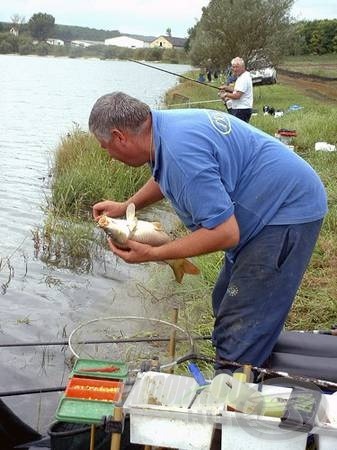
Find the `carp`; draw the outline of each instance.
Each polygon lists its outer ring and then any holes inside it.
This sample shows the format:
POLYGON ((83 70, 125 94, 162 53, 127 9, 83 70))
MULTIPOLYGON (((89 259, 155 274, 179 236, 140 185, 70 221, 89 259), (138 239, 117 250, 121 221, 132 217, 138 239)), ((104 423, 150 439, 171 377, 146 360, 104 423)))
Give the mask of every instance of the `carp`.
MULTIPOLYGON (((170 241, 171 239, 159 222, 150 222, 142 220, 138 220, 135 213, 135 203, 130 203, 127 208, 126 213, 126 219, 111 218, 105 215, 101 216, 98 221, 98 226, 101 227, 117 246, 125 249, 125 242, 129 239, 137 242, 154 246, 160 246, 170 241)), ((177 282, 181 283, 185 273, 190 274, 198 274, 201 272, 193 263, 186 259, 177 259, 175 260, 166 260, 165 263, 169 264, 173 271, 177 282)))

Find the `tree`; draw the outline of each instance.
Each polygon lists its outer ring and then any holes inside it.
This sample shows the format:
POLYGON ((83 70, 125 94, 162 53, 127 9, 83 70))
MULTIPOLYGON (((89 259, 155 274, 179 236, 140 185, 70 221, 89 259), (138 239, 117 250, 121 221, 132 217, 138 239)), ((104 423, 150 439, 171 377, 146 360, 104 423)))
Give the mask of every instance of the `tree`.
POLYGON ((171 28, 167 28, 166 31, 167 36, 171 37, 172 36, 172 32, 171 28))
POLYGON ((22 25, 25 24, 25 17, 18 14, 13 14, 11 17, 11 19, 12 27, 16 29, 19 32, 22 25))
POLYGON ((233 57, 240 56, 246 61, 258 61, 261 56, 275 64, 279 61, 280 57, 284 54, 289 31, 290 19, 289 13, 294 1, 293 0, 211 0, 208 6, 203 8, 202 17, 193 30, 193 36, 190 43, 190 56, 193 64, 204 64, 210 57, 214 67, 226 67, 233 57))
POLYGON ((33 38, 37 39, 39 41, 44 41, 49 37, 53 30, 55 22, 55 18, 51 15, 45 13, 41 13, 34 14, 30 19, 28 23, 29 30, 33 38))

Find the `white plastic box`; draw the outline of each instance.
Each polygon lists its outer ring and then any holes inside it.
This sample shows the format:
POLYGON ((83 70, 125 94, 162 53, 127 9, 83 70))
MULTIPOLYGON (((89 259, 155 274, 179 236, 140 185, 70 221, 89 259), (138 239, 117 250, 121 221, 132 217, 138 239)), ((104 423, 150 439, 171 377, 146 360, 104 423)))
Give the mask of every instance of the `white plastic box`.
MULTIPOLYGON (((279 428, 280 419, 226 411, 224 403, 216 400, 207 389, 201 392, 195 399, 191 407, 188 407, 196 392, 197 384, 193 378, 154 372, 145 372, 138 375, 137 379, 124 405, 124 410, 130 414, 130 439, 132 443, 187 450, 206 450, 210 448, 215 427, 221 428, 221 450, 306 450, 307 433, 303 433, 285 430, 279 428)), ((290 389, 266 386, 266 393, 269 394, 274 390, 283 394, 290 393, 290 389)))
POLYGON ((193 404, 188 408, 195 395, 198 386, 194 379, 189 377, 152 372, 139 373, 135 383, 124 405, 124 410, 130 414, 130 439, 132 443, 168 447, 185 450, 209 450, 212 440, 215 420, 215 416, 221 413, 224 407, 223 403, 216 403, 207 391, 203 391, 195 397, 193 404))

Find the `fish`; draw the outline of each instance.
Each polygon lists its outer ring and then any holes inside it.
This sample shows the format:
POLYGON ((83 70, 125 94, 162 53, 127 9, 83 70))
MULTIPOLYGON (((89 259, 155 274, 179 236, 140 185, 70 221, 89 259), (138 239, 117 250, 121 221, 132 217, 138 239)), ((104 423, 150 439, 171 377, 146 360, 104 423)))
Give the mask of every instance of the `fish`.
MULTIPOLYGON (((170 241, 171 239, 164 229, 160 222, 151 222, 140 220, 136 217, 136 209, 134 203, 130 203, 127 208, 126 213, 126 219, 111 218, 105 215, 101 216, 98 221, 98 226, 102 228, 118 247, 122 248, 126 248, 125 244, 127 240, 133 240, 137 242, 154 246, 160 246, 170 241)), ((163 261, 172 268, 177 282, 181 283, 185 273, 196 275, 200 273, 199 268, 195 266, 192 262, 184 258, 179 259, 163 261)))

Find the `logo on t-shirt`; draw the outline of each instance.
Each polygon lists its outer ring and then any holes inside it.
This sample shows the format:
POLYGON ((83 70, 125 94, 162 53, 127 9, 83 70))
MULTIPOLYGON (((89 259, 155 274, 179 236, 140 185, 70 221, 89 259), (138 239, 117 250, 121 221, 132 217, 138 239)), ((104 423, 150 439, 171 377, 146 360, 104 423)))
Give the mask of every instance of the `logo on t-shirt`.
POLYGON ((229 119, 224 113, 216 111, 208 111, 208 113, 210 120, 212 124, 215 128, 217 130, 221 133, 224 134, 229 134, 231 131, 231 124, 229 119))

